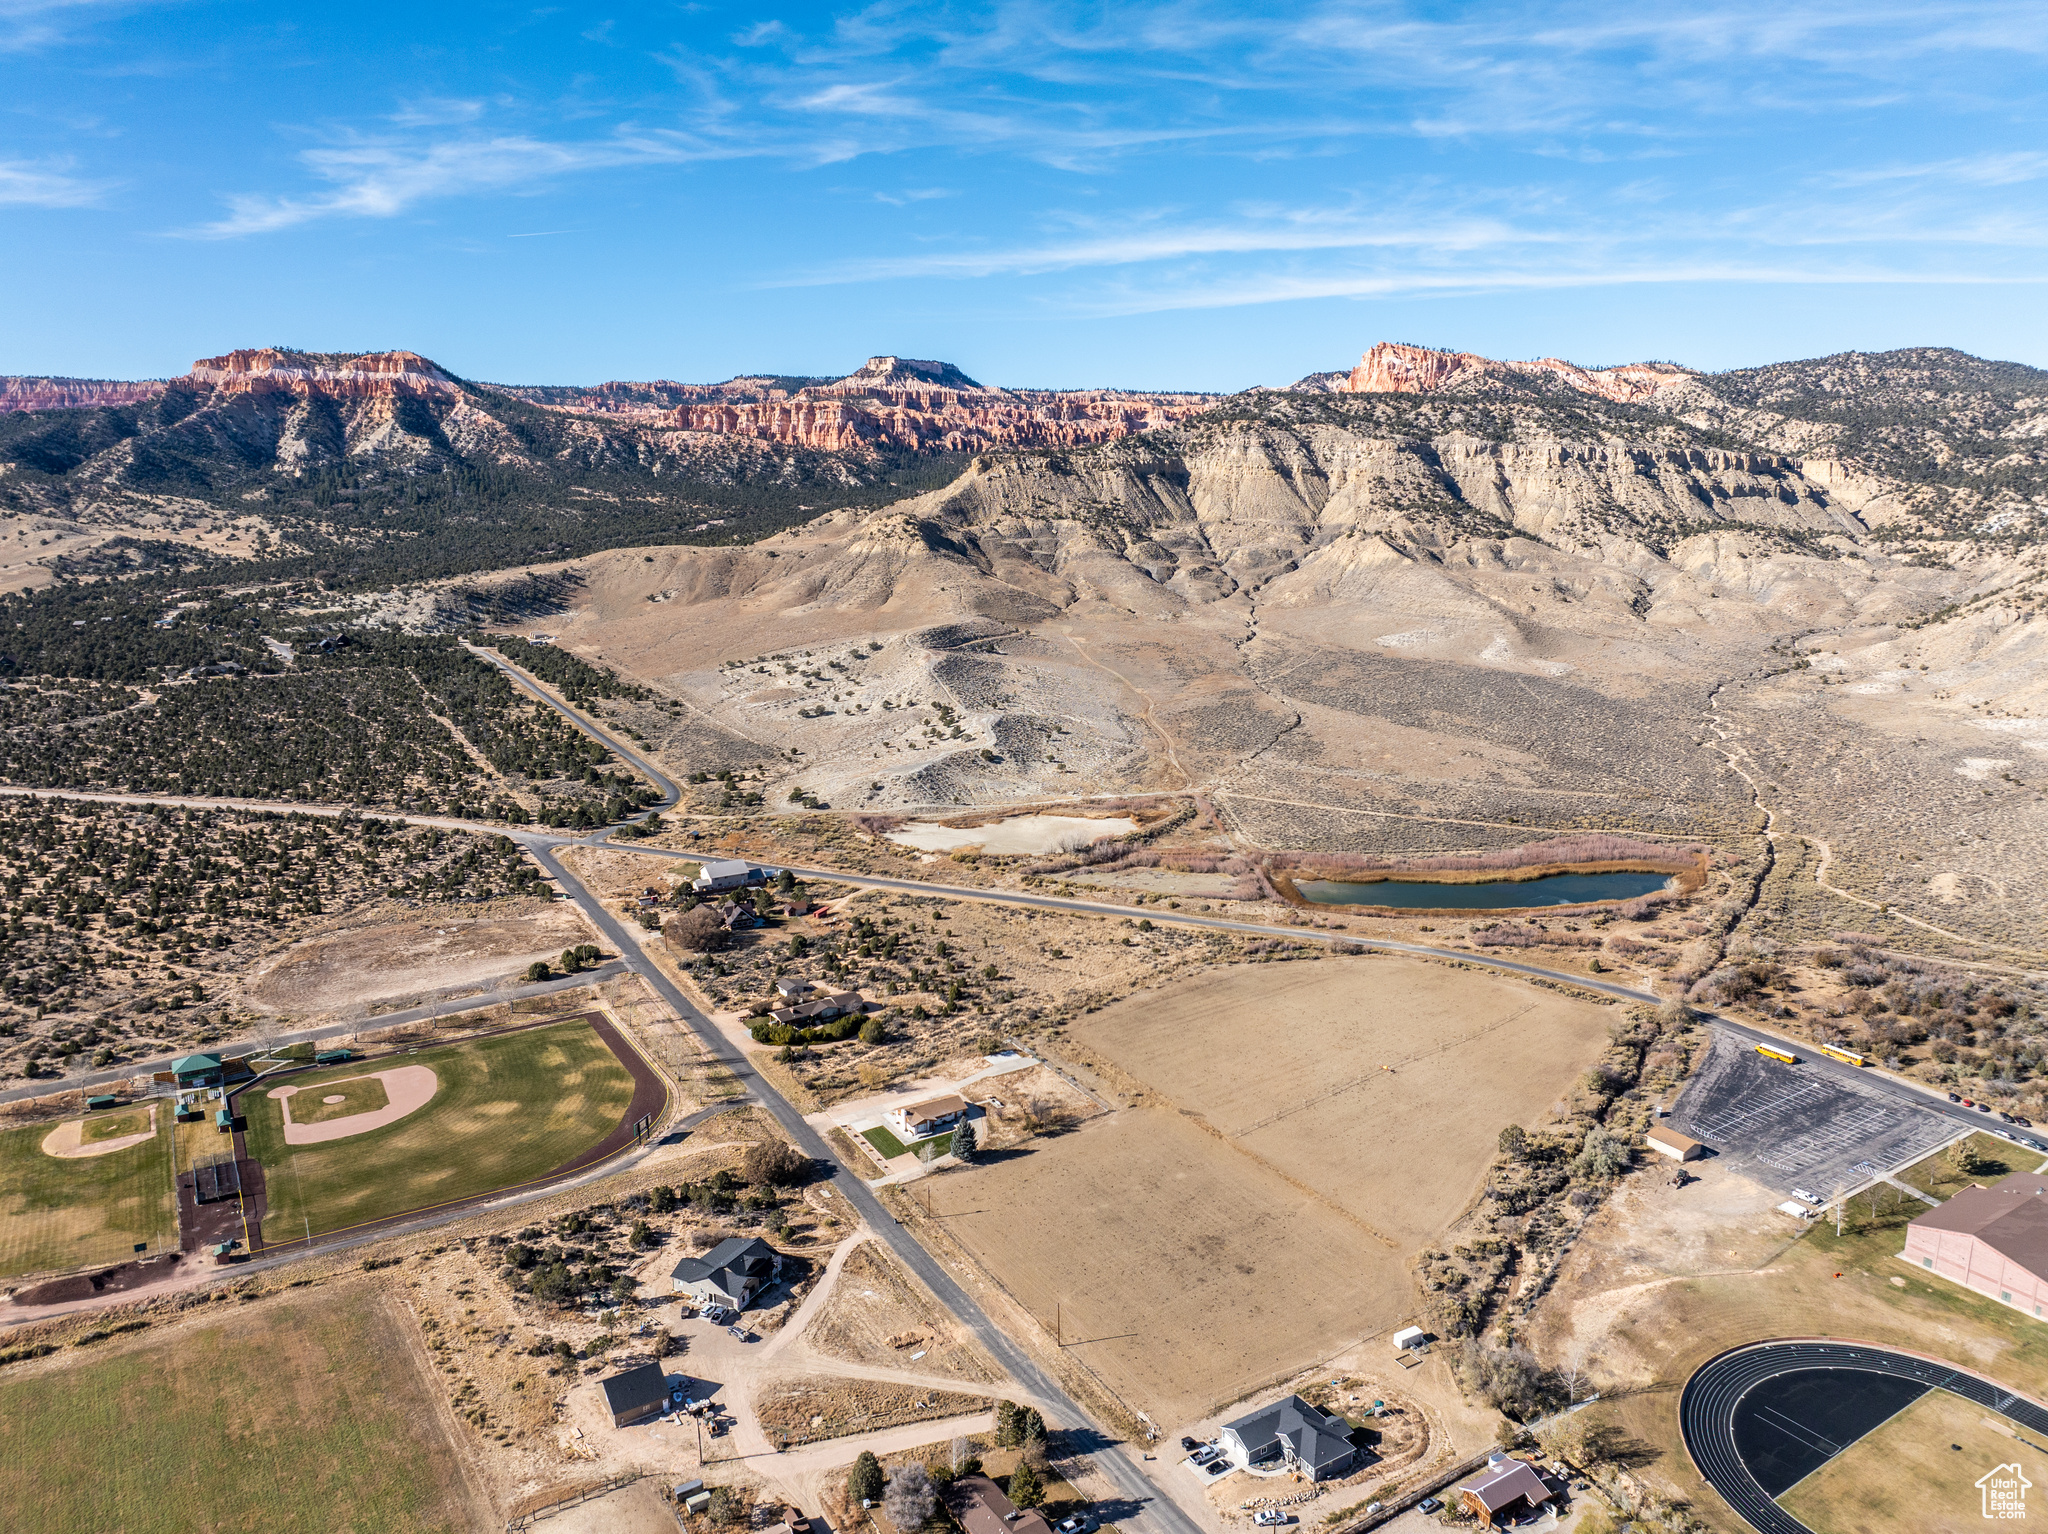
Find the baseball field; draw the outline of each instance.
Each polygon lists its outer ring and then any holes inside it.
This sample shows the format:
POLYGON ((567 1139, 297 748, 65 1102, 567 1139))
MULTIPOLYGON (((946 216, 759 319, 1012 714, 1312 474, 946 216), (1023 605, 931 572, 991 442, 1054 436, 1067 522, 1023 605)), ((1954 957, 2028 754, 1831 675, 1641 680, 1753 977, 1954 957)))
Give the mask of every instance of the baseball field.
POLYGON ((216 1534, 259 1528, 315 1534, 340 1529, 418 1534, 490 1527, 493 1513, 467 1488, 432 1381, 394 1301, 364 1285, 232 1311, 127 1345, 125 1338, 13 1372, 0 1385, 0 1454, 9 1466, 6 1524, 56 1534, 216 1534))
POLYGON ((587 1022, 572 1022, 423 1049, 384 1061, 357 1061, 280 1079, 295 1087, 293 1117, 328 1132, 345 1129, 348 1115, 388 1113, 382 1089, 366 1089, 365 1076, 385 1066, 425 1067, 435 1076, 431 1098, 394 1121, 310 1145, 287 1143, 283 1104, 258 1087, 240 1095, 250 1153, 264 1168, 267 1208, 262 1220, 266 1239, 277 1243, 307 1232, 315 1235, 524 1184, 565 1165, 616 1131, 635 1095, 634 1077, 587 1022), (323 1103, 328 1096, 344 1097, 344 1104, 323 1103))
MULTIPOLYGON (((60 1125, 49 1122, 0 1131, 0 1277, 71 1269, 127 1259, 137 1243, 148 1242, 153 1250, 175 1243, 176 1224, 168 1127, 163 1125, 148 1141, 96 1155, 52 1155, 43 1147, 60 1125)), ((148 1131, 150 1124, 146 1109, 87 1116, 75 1139, 84 1148, 148 1131)))
POLYGON ((1057 1305, 1068 1347, 1134 1407, 1176 1426, 1412 1316, 1416 1300, 1406 1263, 1476 1196, 1505 1124, 1534 1122, 1605 1047, 1610 1009, 1517 983, 1414 960, 1363 958, 1220 970, 1131 998, 1072 1025, 1076 1043, 1139 1103, 968 1172, 966 1207, 945 1212, 944 1225, 1013 1295, 1050 1322, 1057 1305))

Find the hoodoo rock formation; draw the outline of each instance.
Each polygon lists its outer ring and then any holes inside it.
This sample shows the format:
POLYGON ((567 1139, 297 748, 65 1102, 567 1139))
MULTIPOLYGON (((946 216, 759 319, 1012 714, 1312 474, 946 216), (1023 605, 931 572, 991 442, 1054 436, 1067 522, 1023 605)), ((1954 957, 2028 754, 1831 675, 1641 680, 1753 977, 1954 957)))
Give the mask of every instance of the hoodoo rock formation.
POLYGON ((1381 342, 1372 347, 1344 383, 1335 386, 1340 393, 1419 393, 1440 390, 1468 376, 1514 372, 1551 375, 1574 389, 1622 403, 1635 402, 1696 376, 1691 370, 1665 363, 1638 363, 1591 371, 1552 357, 1507 363, 1467 353, 1441 351, 1399 343, 1381 342))
POLYGON ((165 386, 162 380, 130 381, 18 375, 0 377, 0 414, 128 405, 150 398, 165 386))
POLYGON ((457 381, 434 363, 408 350, 373 354, 324 354, 289 352, 274 348, 238 349, 225 355, 196 361, 183 382, 210 386, 216 394, 231 395, 276 388, 303 397, 357 399, 456 395, 461 389, 457 381))

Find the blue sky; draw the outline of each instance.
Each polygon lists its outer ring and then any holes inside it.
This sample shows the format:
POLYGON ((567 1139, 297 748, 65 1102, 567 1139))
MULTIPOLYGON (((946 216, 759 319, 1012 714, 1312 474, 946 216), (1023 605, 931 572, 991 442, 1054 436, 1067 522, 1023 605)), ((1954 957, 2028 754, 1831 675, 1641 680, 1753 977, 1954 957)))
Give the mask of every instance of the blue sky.
POLYGON ((1656 356, 1714 369, 1844 349, 1939 343, 2048 366, 2048 6, 1695 5, 1126 4, 508 6, 0 0, 0 371, 156 377, 235 345, 418 349, 470 378, 552 382, 848 370, 873 351, 946 358, 991 383, 1232 389, 1347 365, 1379 338, 1601 364, 1656 356))

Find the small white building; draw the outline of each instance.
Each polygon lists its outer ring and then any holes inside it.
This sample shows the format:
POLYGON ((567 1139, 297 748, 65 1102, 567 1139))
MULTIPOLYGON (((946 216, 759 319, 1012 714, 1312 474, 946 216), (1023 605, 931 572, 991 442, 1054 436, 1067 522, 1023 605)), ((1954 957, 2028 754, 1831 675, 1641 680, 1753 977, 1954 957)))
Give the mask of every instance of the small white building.
POLYGON ((1405 1350, 1423 1347, 1427 1341, 1427 1335, 1422 1328, 1410 1326, 1393 1334, 1392 1343, 1397 1350, 1405 1350))

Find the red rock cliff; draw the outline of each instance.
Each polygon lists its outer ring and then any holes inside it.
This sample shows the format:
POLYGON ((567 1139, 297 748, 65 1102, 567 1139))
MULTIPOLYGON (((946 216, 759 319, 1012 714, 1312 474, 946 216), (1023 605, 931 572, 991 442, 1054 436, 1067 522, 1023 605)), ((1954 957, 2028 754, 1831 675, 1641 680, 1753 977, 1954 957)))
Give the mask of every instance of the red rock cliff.
POLYGON ((1438 351, 1410 345, 1382 342, 1372 347, 1340 388, 1342 392, 1373 393, 1413 393, 1434 391, 1472 374, 1515 372, 1549 373, 1576 389, 1620 402, 1639 400, 1692 376, 1689 370, 1661 363, 1629 364, 1607 369, 1590 370, 1553 358, 1506 362, 1460 352, 1438 351))
POLYGON ((54 410, 131 404, 150 398, 165 386, 161 380, 136 381, 0 375, 0 413, 54 410))

